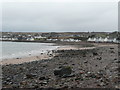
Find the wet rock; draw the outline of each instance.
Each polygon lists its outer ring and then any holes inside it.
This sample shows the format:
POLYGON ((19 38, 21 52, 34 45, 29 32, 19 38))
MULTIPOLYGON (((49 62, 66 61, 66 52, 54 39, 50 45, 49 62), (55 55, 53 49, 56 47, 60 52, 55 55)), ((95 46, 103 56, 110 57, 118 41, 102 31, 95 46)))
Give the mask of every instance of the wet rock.
POLYGON ((96 59, 100 60, 103 59, 101 58, 103 57, 100 57, 96 59))
POLYGON ((19 85, 18 84, 14 84, 13 83, 12 88, 19 88, 19 85))
POLYGON ((101 81, 100 86, 105 86, 106 85, 103 81, 102 83, 101 81))
POLYGON ((64 65, 69 63, 65 62, 64 65))
POLYGON ((117 88, 119 90, 120 89, 120 85, 116 85, 115 88, 117 88))
POLYGON ((20 85, 24 85, 23 86, 27 85, 27 82, 26 81, 22 81, 21 83, 20 81, 20 85))
POLYGON ((88 63, 88 61, 84 61, 84 63, 88 63))
POLYGON ((47 78, 43 77, 40 77, 39 80, 45 80, 47 78))
POLYGON ((76 77, 75 80, 78 81, 78 80, 83 81, 84 80, 83 77, 76 77))
POLYGON ((51 53, 50 56, 53 56, 51 53))
POLYGON ((72 77, 76 77, 75 76, 74 74, 69 74, 71 75, 63 75, 62 78, 72 77))
POLYGON ((13 82, 9 82, 9 84, 13 84, 13 82))
POLYGON ((47 81, 42 81, 44 82, 41 82, 38 84, 45 85, 47 84, 47 81))
POLYGON ((21 58, 17 58, 15 59, 19 59, 21 58))
POLYGON ((116 53, 113 51, 111 51, 111 53, 116 53))
POLYGON ((2 84, 7 84, 7 81, 2 81, 2 84))
POLYGON ((116 61, 116 63, 120 63, 120 59, 119 61, 116 61))
POLYGON ((69 76, 72 72, 72 71, 71 67, 67 66, 63 66, 65 67, 62 67, 59 69, 54 70, 54 75, 57 76, 61 77, 65 76, 69 76))
POLYGON ((113 49, 115 48, 111 48, 109 49, 113 49))
POLYGON ((96 78, 96 75, 94 73, 88 72, 87 75, 87 77, 92 78, 96 78))
POLYGON ((48 81, 52 78, 46 77, 42 76, 44 77, 40 77, 39 80, 44 80, 48 81))
POLYGON ((6 81, 9 82, 11 81, 11 78, 7 78, 6 81))
POLYGON ((31 79, 37 76, 36 74, 26 74, 26 79, 31 79))
POLYGON ((94 56, 98 55, 98 53, 94 52, 93 53, 94 56))
POLYGON ((116 69, 119 73, 120 71, 120 67, 117 67, 116 69))
POLYGON ((71 64, 74 66, 76 64, 71 64))
POLYGON ((36 89, 39 88, 38 84, 34 84, 33 86, 32 84, 32 88, 36 89))
POLYGON ((61 90, 65 90, 69 88, 68 86, 65 86, 61 88, 61 90))
POLYGON ((96 73, 98 73, 98 75, 102 76, 106 74, 103 70, 100 70, 96 73))
POLYGON ((116 60, 117 60, 117 58, 113 59, 116 60))

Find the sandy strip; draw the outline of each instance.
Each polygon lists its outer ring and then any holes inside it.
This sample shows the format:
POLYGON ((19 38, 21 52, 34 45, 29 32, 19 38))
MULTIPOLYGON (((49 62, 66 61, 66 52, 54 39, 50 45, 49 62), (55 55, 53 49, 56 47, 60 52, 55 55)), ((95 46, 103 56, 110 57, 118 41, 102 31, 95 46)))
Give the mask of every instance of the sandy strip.
POLYGON ((36 61, 44 59, 49 59, 53 57, 48 56, 50 55, 44 54, 42 55, 36 56, 32 56, 20 58, 6 59, 1 61, 2 66, 3 65, 12 64, 20 64, 26 62, 36 61))
POLYGON ((74 47, 70 46, 60 46, 62 47, 58 47, 57 50, 80 50, 93 49, 97 47, 85 47, 79 48, 72 46, 74 47))
MULTIPOLYGON (((20 64, 25 62, 38 61, 44 59, 50 59, 54 57, 56 55, 52 54, 54 56, 49 56, 49 54, 45 53, 44 54, 37 56, 32 56, 20 58, 16 58, 3 60, 0 62, 2 65, 15 64, 20 64)), ((78 48, 70 46, 66 45, 68 46, 61 46, 56 49, 57 50, 82 50, 89 49, 93 49, 96 47, 88 47, 78 48)))

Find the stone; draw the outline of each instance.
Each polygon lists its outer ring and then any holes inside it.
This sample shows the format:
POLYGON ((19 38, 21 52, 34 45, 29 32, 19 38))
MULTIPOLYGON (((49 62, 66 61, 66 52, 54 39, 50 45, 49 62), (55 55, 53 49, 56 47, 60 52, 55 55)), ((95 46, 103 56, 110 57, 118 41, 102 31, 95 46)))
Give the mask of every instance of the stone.
POLYGON ((106 83, 102 82, 101 81, 100 86, 105 86, 105 84, 106 83))
POLYGON ((76 77, 75 80, 77 81, 78 80, 82 81, 85 80, 81 77, 76 77))
POLYGON ((47 79, 43 76, 44 77, 40 77, 39 80, 43 80, 47 79))
POLYGON ((48 84, 47 83, 47 81, 43 81, 43 82, 38 83, 42 85, 48 84))
POLYGON ((111 48, 109 49, 113 49, 115 48, 111 48))
POLYGON ((75 75, 73 74, 69 74, 71 75, 64 75, 61 77, 65 78, 70 77, 75 77, 75 75))
POLYGON ((88 61, 84 61, 84 63, 88 63, 88 61))
POLYGON ((100 57, 96 59, 100 60, 103 59, 101 58, 103 57, 100 57))
POLYGON ((12 88, 19 88, 19 85, 18 84, 14 84, 13 83, 12 88))
POLYGON ((54 70, 54 75, 57 76, 61 77, 65 76, 69 76, 72 72, 72 71, 71 67, 67 66, 64 66, 59 69, 54 70))
POLYGON ((93 53, 94 56, 98 55, 98 53, 94 52, 93 53))
POLYGON ((117 60, 117 58, 113 59, 116 60, 117 60))
POLYGON ((17 58, 15 59, 19 59, 21 58, 17 58))
POLYGON ((42 52, 41 55, 43 54, 42 52))
POLYGON ((7 78, 6 81, 9 82, 11 81, 11 78, 7 78))
POLYGON ((120 61, 116 61, 116 63, 120 63, 120 61))
POLYGON ((26 78, 28 79, 32 79, 32 78, 36 77, 36 74, 26 74, 26 78))
POLYGON ((24 86, 28 84, 26 81, 22 81, 23 82, 19 82, 21 83, 19 84, 24 86))
POLYGON ((35 88, 39 88, 38 84, 34 84, 33 86, 34 90, 35 88))
POLYGON ((113 51, 111 51, 111 53, 116 53, 113 51))

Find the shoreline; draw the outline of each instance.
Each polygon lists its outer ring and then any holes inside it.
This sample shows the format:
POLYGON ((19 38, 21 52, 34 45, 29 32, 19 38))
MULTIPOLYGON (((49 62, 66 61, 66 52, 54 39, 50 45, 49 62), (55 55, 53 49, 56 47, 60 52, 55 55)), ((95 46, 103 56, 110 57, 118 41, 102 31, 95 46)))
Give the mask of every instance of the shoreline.
POLYGON ((75 47, 78 49, 74 49, 76 48, 72 46, 62 46, 57 50, 54 52, 52 52, 56 55, 50 59, 43 59, 38 61, 34 61, 32 62, 19 64, 3 65, 2 69, 3 71, 3 78, 2 85, 3 83, 3 88, 15 88, 13 87, 20 88, 44 88, 48 89, 52 87, 53 88, 58 89, 60 88, 61 89, 65 87, 68 89, 75 88, 120 88, 120 86, 115 82, 118 82, 118 70, 119 68, 117 66, 119 62, 118 53, 118 45, 113 45, 109 44, 104 45, 98 44, 94 46, 96 47, 95 48, 91 47, 75 47), (67 75, 66 70, 62 73, 64 73, 68 76, 64 76, 64 77, 59 73, 57 73, 61 76, 56 76, 55 71, 58 70, 62 70, 61 68, 65 67, 63 66, 69 67, 70 70, 71 68, 71 74, 67 75))
POLYGON ((88 47, 84 48, 86 47, 80 48, 75 47, 68 45, 70 46, 67 45, 65 46, 60 46, 53 50, 49 50, 46 52, 39 55, 30 56, 28 57, 29 56, 18 58, 4 59, 1 61, 0 62, 2 65, 16 64, 20 64, 28 62, 37 61, 44 60, 42 59, 46 60, 44 59, 50 59, 54 57, 55 56, 56 56, 55 52, 54 54, 53 51, 64 50, 79 50, 92 49, 97 48, 95 47, 88 47))
POLYGON ((43 52, 39 53, 39 56, 38 53, 35 55, 30 54, 28 57, 28 55, 23 57, 10 58, 6 59, 2 59, 0 62, 2 65, 16 64, 20 64, 28 62, 37 61, 44 59, 49 59, 53 58, 54 55, 52 54, 53 52, 53 50, 56 50, 58 47, 55 49, 50 50, 46 50, 46 52, 43 52))
MULTIPOLYGON (((20 64, 25 62, 29 62, 39 60, 45 59, 49 59, 53 56, 50 56, 51 52, 61 46, 55 45, 55 43, 49 43, 48 47, 49 46, 53 46, 55 47, 51 47, 44 49, 40 48, 40 51, 39 48, 37 48, 38 50, 37 49, 35 53, 35 50, 30 51, 26 53, 24 53, 20 55, 18 54, 19 55, 15 54, 17 55, 13 57, 10 57, 6 58, 8 57, 2 58, 0 60, 1 65, 12 64, 20 64)), ((41 44, 45 44, 47 43, 43 43, 41 44)))
MULTIPOLYGON (((43 60, 47 59, 51 59, 55 56, 57 55, 52 51, 65 50, 81 50, 94 49, 98 47, 111 46, 116 45, 114 44, 110 44, 106 45, 102 44, 103 45, 99 44, 96 44, 95 42, 94 46, 90 47, 89 46, 87 47, 77 47, 74 45, 61 45, 57 44, 60 46, 55 49, 51 50, 47 50, 47 52, 43 53, 41 51, 40 55, 31 55, 24 57, 17 58, 16 56, 16 58, 4 59, 0 61, 1 65, 17 64, 21 64, 34 61, 39 61, 45 59, 43 60)), ((55 42, 54 44, 56 44, 55 42)))

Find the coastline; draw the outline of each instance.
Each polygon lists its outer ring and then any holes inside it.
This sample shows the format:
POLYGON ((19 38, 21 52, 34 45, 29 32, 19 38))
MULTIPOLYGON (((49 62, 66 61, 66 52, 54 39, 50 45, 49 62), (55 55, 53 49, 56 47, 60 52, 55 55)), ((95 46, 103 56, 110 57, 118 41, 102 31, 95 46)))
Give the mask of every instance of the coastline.
POLYGON ((14 64, 4 65, 2 66, 3 74, 3 80, 2 85, 3 83, 3 88, 37 88, 50 89, 51 87, 54 89, 62 89, 66 88, 66 90, 72 89, 75 88, 120 88, 119 84, 117 83, 118 81, 118 68, 117 66, 119 61, 118 60, 118 45, 116 44, 97 44, 96 43, 95 48, 91 47, 77 47, 73 45, 67 45, 59 47, 56 51, 52 53, 52 54, 56 55, 49 59, 44 59, 37 61, 31 61, 26 63, 18 64, 14 64), (72 71, 70 75, 64 77, 62 76, 56 76, 54 72, 63 66, 67 66, 67 67, 71 68, 72 71))
MULTIPOLYGON (((88 47, 90 46, 86 47, 82 46, 81 47, 77 47, 74 45, 64 45, 64 42, 63 44, 56 48, 57 49, 51 50, 47 50, 47 52, 43 53, 42 52, 38 55, 39 54, 35 55, 31 55, 24 57, 16 58, 18 57, 9 59, 4 59, 0 61, 1 65, 17 64, 19 64, 35 61, 39 61, 45 59, 43 60, 48 59, 50 59, 54 57, 55 56, 57 55, 53 52, 55 51, 62 50, 83 50, 94 49, 98 47, 110 46, 114 46, 116 44, 106 44, 108 45, 104 44, 106 45, 102 44, 96 44, 95 42, 94 46, 88 47)), ((55 43, 53 44, 60 45, 56 43, 55 43)))
POLYGON ((33 56, 25 57, 18 58, 8 59, 2 60, 1 63, 2 65, 15 64, 21 64, 27 62, 37 61, 40 60, 44 59, 48 59, 53 58, 51 56, 47 55, 45 54, 47 53, 43 53, 42 55, 33 56))
MULTIPOLYGON (((40 43, 42 44, 38 44, 39 47, 34 48, 32 49, 28 49, 29 50, 27 52, 24 50, 27 50, 27 49, 23 50, 23 51, 19 51, 22 49, 17 49, 15 50, 17 51, 13 52, 8 52, 11 53, 11 54, 7 56, 2 58, 2 57, 1 55, 0 62, 2 65, 9 64, 20 64, 26 62, 35 61, 36 60, 47 59, 53 57, 49 54, 53 53, 51 52, 60 46, 57 46, 53 43, 48 43, 50 44, 46 43, 40 43), (44 46, 44 45, 48 46, 45 48, 41 48, 46 46, 44 46), (15 55, 13 56, 12 57, 12 53, 15 55)), ((37 46, 37 45, 36 43, 34 47, 37 46)), ((26 45, 22 46, 24 47, 25 46, 26 48, 26 45)), ((18 44, 19 46, 22 44, 18 44)), ((31 44, 30 42, 28 45, 31 44)), ((33 43, 32 43, 33 45, 35 44, 33 43)), ((10 47, 13 48, 15 47, 10 47)), ((25 44, 27 44, 26 42, 25 44)), ((18 48, 17 46, 16 48, 18 48)), ((5 50, 4 51, 5 53, 5 50)))
POLYGON ((50 59, 54 57, 55 55, 56 57, 56 54, 52 52, 59 50, 79 50, 92 49, 97 48, 95 47, 85 47, 79 48, 75 47, 68 45, 70 46, 67 45, 65 46, 60 46, 58 47, 54 50, 47 50, 47 52, 43 53, 39 54, 41 55, 37 55, 31 56, 31 55, 24 57, 18 58, 4 59, 1 61, 0 62, 2 65, 16 64, 20 64, 28 62, 37 61, 41 60, 45 59, 43 60, 48 59, 50 59))

